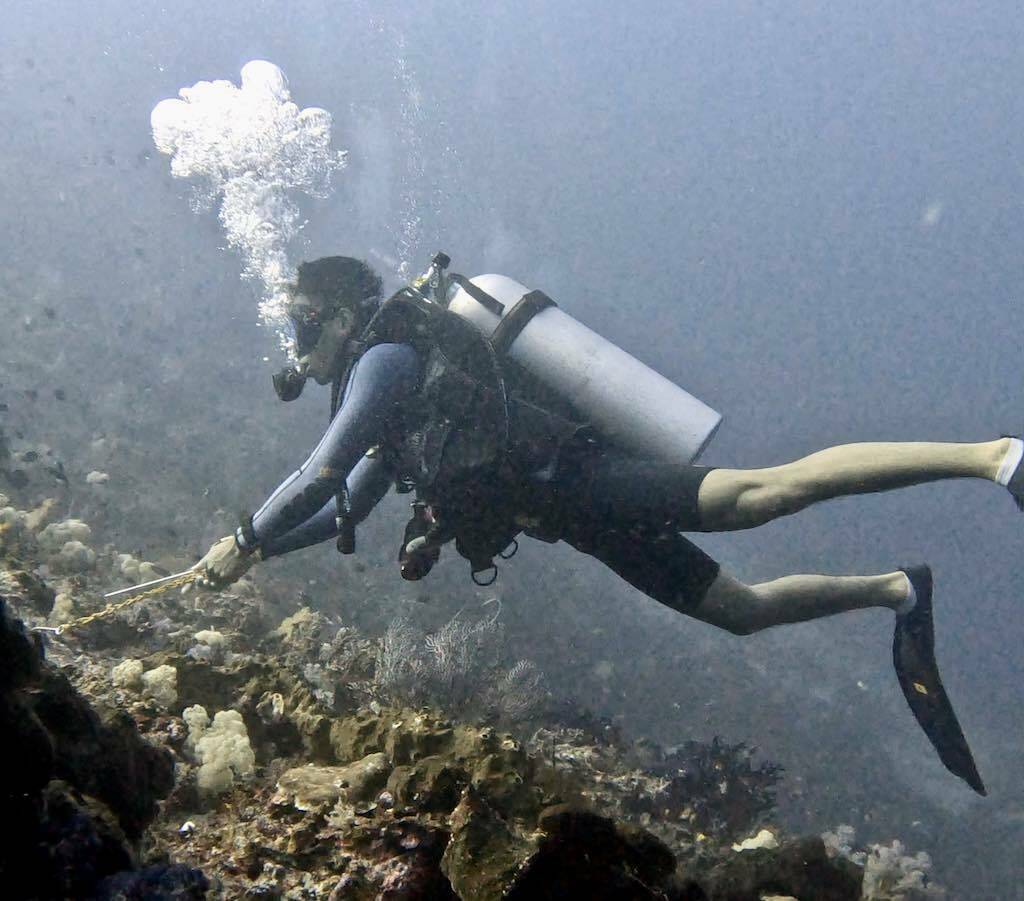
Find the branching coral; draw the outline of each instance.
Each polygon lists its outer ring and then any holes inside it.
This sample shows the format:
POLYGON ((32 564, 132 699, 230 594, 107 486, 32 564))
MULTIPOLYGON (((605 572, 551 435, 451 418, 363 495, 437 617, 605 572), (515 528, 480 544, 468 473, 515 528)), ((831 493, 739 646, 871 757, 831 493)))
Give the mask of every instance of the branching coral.
POLYGON ((830 856, 844 857, 865 868, 861 895, 864 901, 909 901, 916 899, 947 897, 945 889, 930 879, 929 873, 932 863, 929 853, 921 851, 914 855, 906 854, 904 846, 898 839, 887 845, 874 843, 860 849, 855 843, 855 831, 852 826, 843 824, 834 831, 821 835, 830 856))
POLYGON ((399 618, 389 626, 382 640, 375 673, 374 688, 381 699, 389 703, 428 704, 456 714, 515 721, 527 719, 539 712, 548 698, 542 673, 531 661, 521 660, 508 669, 500 664, 503 637, 498 611, 476 622, 464 620, 458 614, 436 632, 421 638, 407 621, 399 618))

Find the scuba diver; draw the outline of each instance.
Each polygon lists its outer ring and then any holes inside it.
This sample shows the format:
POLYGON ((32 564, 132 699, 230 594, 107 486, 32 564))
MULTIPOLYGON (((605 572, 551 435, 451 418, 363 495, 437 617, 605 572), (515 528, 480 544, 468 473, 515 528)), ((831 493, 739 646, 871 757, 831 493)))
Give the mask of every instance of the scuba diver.
POLYGON ((307 459, 234 533, 216 542, 195 567, 201 587, 220 589, 242 576, 254 563, 334 538, 343 554, 355 549, 355 528, 391 487, 416 494, 398 553, 405 579, 425 577, 449 541, 470 563, 474 581, 494 580, 494 557, 507 558, 520 533, 552 543, 561 540, 596 558, 632 585, 666 606, 737 635, 860 609, 886 606, 896 614, 892 657, 904 696, 946 767, 982 795, 986 791, 942 683, 934 656, 931 570, 924 564, 867 576, 792 575, 759 584, 745 585, 684 536, 683 532, 721 532, 754 528, 828 499, 956 478, 986 479, 1004 485, 1024 510, 1024 442, 1013 436, 980 443, 858 443, 831 447, 782 465, 746 470, 694 465, 721 417, 674 385, 678 400, 653 406, 646 400, 664 380, 572 319, 548 298, 499 275, 469 279, 447 272, 448 258, 439 253, 427 273, 383 302, 380 278, 360 260, 333 256, 302 264, 288 295, 298 363, 274 376, 275 389, 284 401, 297 397, 308 379, 332 387, 331 416, 326 432, 307 459), (678 450, 660 448, 643 434, 648 425, 661 426, 683 408, 678 432, 693 428, 678 450), (576 368, 577 397, 555 391, 566 368, 576 368), (623 357, 629 382, 603 394, 592 385, 614 382, 623 357), (480 328, 484 309, 498 327, 480 328), (606 412, 617 404, 618 434, 606 412), (552 350, 541 347, 555 333, 552 350))

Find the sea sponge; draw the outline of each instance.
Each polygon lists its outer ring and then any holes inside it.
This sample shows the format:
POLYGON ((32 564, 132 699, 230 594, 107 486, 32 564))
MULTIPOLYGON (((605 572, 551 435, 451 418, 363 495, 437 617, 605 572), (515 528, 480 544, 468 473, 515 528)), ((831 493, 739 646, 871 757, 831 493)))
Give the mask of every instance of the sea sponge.
POLYGON ((72 595, 64 592, 58 592, 54 601, 52 609, 48 618, 48 622, 52 625, 59 625, 70 622, 77 616, 78 612, 77 606, 72 595))
POLYGON ((83 543, 88 542, 91 537, 91 529, 85 522, 75 519, 68 519, 61 522, 49 524, 40 532, 38 538, 40 546, 45 550, 54 553, 58 552, 69 542, 73 541, 83 543))
MULTIPOLYGON (((0 548, 13 548, 24 540, 28 536, 27 517, 26 513, 11 506, 0 506, 0 548)), ((0 499, 6 499, 1 494, 0 499)))
POLYGON ((165 664, 143 674, 141 678, 142 682, 142 694, 153 699, 161 707, 169 707, 177 701, 177 671, 173 666, 165 664))
POLYGON ((208 646, 212 649, 223 649, 226 643, 226 639, 223 634, 214 630, 203 630, 198 632, 194 636, 195 640, 204 645, 208 646))
POLYGON ((115 558, 115 566, 122 575, 132 583, 136 584, 157 579, 166 574, 155 567, 152 563, 138 560, 130 554, 118 553, 115 558))
POLYGON ((196 744, 203 735, 210 724, 210 719, 206 710, 203 706, 198 704, 183 709, 182 718, 188 727, 189 731, 186 740, 186 749, 194 754, 196 750, 196 744))
POLYGON ((70 540, 63 545, 59 553, 50 561, 54 571, 66 573, 81 573, 93 569, 96 563, 96 553, 79 540, 70 540))
POLYGON ((194 634, 197 644, 188 649, 187 654, 189 658, 210 662, 216 664, 223 663, 228 652, 226 638, 222 633, 212 630, 202 630, 194 634))
POLYGON ((143 685, 143 673, 144 667, 142 661, 129 658, 114 667, 111 673, 111 680, 114 686, 132 690, 139 690, 143 685))
POLYGON ((133 583, 137 583, 141 581, 139 577, 139 561, 130 554, 120 553, 115 557, 116 566, 120 573, 133 583))
POLYGON ((182 715, 190 730, 186 746, 192 749, 200 765, 197 777, 197 782, 200 792, 206 795, 215 795, 223 793, 238 779, 251 775, 254 771, 255 759, 244 722, 238 711, 228 710, 217 712, 210 726, 206 710, 198 705, 184 709, 182 715))

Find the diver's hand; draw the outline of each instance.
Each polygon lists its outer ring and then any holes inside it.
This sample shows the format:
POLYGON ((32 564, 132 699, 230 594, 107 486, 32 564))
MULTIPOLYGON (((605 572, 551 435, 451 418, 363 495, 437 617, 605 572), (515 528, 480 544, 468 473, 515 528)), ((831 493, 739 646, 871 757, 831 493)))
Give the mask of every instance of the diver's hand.
POLYGON ((208 552, 192 569, 198 573, 196 583, 199 587, 214 590, 223 588, 233 583, 248 571, 251 566, 261 558, 258 550, 248 552, 239 547, 233 534, 216 541, 208 552))

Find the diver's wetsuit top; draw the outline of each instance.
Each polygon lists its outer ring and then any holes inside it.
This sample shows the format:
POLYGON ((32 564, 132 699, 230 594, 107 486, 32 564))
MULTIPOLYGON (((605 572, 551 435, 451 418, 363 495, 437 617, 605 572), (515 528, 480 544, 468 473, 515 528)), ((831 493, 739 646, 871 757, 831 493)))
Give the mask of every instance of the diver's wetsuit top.
POLYGON ((278 487, 253 517, 252 524, 254 535, 266 558, 328 539, 336 532, 334 499, 344 479, 347 483, 354 522, 361 522, 385 494, 392 478, 379 459, 365 457, 367 450, 381 442, 404 412, 404 406, 416 397, 421 369, 419 356, 411 346, 404 344, 381 344, 368 349, 354 365, 343 399, 336 414, 320 442, 302 466, 278 487))
MULTIPOLYGON (((719 572, 718 564, 681 534, 681 530, 701 531, 696 492, 711 468, 644 461, 604 447, 583 432, 553 456, 544 453, 529 461, 529 470, 515 486, 513 504, 522 514, 520 524, 528 535, 550 542, 561 540, 598 559, 643 593, 681 612, 691 612, 719 572)), ((381 456, 365 457, 367 450, 392 438, 419 397, 422 368, 420 355, 408 344, 388 343, 371 346, 355 364, 340 407, 325 434, 306 462, 276 490, 252 518, 253 532, 265 558, 278 555, 330 539, 337 534, 335 498, 344 478, 347 484, 353 521, 362 522, 387 491, 395 477, 381 456)))

